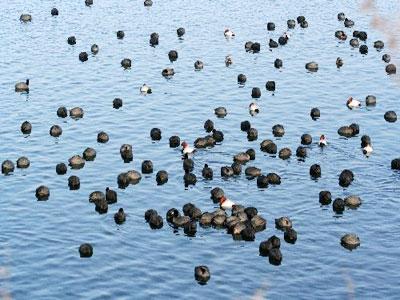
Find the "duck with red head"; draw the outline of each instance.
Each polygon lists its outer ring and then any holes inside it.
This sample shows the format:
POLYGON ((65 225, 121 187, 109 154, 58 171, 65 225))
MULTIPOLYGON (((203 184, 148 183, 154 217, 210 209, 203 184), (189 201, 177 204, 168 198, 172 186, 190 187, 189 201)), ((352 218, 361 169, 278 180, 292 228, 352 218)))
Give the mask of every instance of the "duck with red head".
POLYGON ((321 135, 320 138, 318 145, 321 147, 327 146, 327 140, 325 136, 326 135, 321 135))
POLYGON ((361 106, 361 102, 360 101, 353 98, 354 97, 349 97, 346 103, 347 107, 351 109, 355 108, 359 108, 361 106))
POLYGON ((181 144, 182 148, 182 154, 184 155, 188 154, 187 155, 193 154, 195 151, 195 149, 191 148, 187 142, 185 141, 184 140, 181 144))
POLYGON ((225 210, 229 209, 228 210, 233 208, 234 205, 235 207, 235 203, 226 197, 224 196, 222 196, 219 200, 220 205, 221 209, 225 210))

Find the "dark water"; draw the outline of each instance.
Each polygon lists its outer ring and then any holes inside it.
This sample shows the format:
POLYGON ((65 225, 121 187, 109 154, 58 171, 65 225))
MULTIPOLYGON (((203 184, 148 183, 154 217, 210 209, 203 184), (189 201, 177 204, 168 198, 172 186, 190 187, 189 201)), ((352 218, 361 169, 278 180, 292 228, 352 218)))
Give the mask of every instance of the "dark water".
MULTIPOLYGON (((383 114, 388 110, 400 111, 396 78, 385 75, 382 53, 397 55, 386 49, 381 53, 372 48, 373 41, 386 38, 370 26, 371 16, 360 11, 358 1, 175 1, 157 1, 147 10, 141 1, 96 1, 90 9, 81 1, 1 1, 0 12, 0 160, 30 157, 31 167, 0 178, 0 297, 18 299, 124 299, 199 298, 240 299, 252 297, 259 288, 267 298, 297 299, 338 298, 397 298, 400 292, 399 258, 400 236, 398 211, 400 174, 390 170, 390 161, 400 155, 399 138, 400 122, 391 124, 384 121, 383 114), (160 230, 151 230, 142 217, 148 208, 155 208, 163 217, 169 208, 192 202, 205 212, 215 209, 208 192, 215 186, 221 186, 230 198, 246 206, 255 206, 268 221, 267 230, 257 234, 255 242, 234 241, 222 230, 199 228, 196 237, 190 238, 166 225, 160 230), (209 117, 225 135, 223 144, 197 153, 195 173, 200 180, 202 167, 206 162, 214 169, 215 179, 211 182, 201 180, 193 187, 185 190, 179 150, 168 147, 168 137, 176 134, 190 142, 204 134, 203 123, 209 117), (256 149, 256 160, 248 164, 260 167, 264 173, 277 172, 282 178, 282 184, 262 190, 243 176, 225 180, 219 177, 219 167, 232 163, 232 155, 251 147, 256 149), (88 200, 89 193, 109 186, 117 189, 116 177, 120 172, 138 169, 145 158, 153 160, 155 172, 134 186, 118 191, 118 203, 110 207, 107 215, 98 215, 88 200), (330 145, 322 151, 313 144, 304 163, 293 157, 287 161, 266 155, 259 150, 259 142, 271 137, 280 148, 289 147, 295 152, 302 133, 310 133, 316 141, 321 133, 327 135, 330 145), (335 19, 340 10, 356 21, 355 29, 368 31, 369 54, 365 56, 334 39, 334 31, 345 27, 335 19), (357 210, 346 210, 342 217, 336 217, 330 207, 320 207, 317 194, 324 189, 332 191, 333 198, 356 194, 362 198, 364 204, 357 210), (87 147, 96 148, 97 158, 80 170, 69 170, 66 176, 56 176, 55 165, 82 151, 87 147), (258 255, 259 242, 274 234, 282 238, 283 263, 278 267, 270 265, 267 259, 258 255), (266 42, 270 37, 277 39, 286 28, 286 19, 306 16, 310 28, 293 30, 289 45, 269 51, 266 42), (291 217, 299 239, 294 246, 283 242, 283 233, 274 229, 273 219, 285 215, 291 217), (362 100, 369 94, 377 96, 377 107, 349 111, 344 101, 351 95, 362 100), (84 108, 85 117, 77 121, 57 118, 56 111, 59 106, 84 108), (352 253, 340 246, 340 237, 347 232, 358 233, 362 245, 352 253), (200 264, 209 265, 212 278, 206 286, 200 286, 194 281, 193 268, 200 264), (262 112, 254 118, 247 113, 253 86, 261 87, 262 96, 258 101, 262 112), (361 126, 360 136, 349 139, 340 138, 336 132, 339 127, 354 122, 361 126), (259 141, 249 142, 239 126, 242 120, 249 120, 259 132, 259 141), (348 189, 339 188, 338 175, 345 167, 353 170, 356 179, 348 189), (119 148, 124 142, 134 146, 134 162, 125 165, 119 156, 119 148), (361 134, 370 134, 375 152, 367 159, 360 151, 361 134), (42 184, 48 185, 52 194, 47 202, 36 202, 35 189, 42 184), (93 43, 99 44, 100 52, 83 64, 77 59, 80 51, 89 51, 93 43), (93 243, 94 255, 89 259, 79 259, 78 246, 84 242, 93 243), (14 93, 14 84, 27 78, 31 80, 30 95, 14 93), (261 42, 261 53, 251 54, 244 52, 244 43, 249 40, 261 42), (129 215, 122 227, 114 223, 113 214, 122 206, 129 215), (71 175, 79 175, 82 187, 77 191, 69 191, 66 179, 71 175), (309 167, 315 163, 322 165, 322 177, 317 181, 309 179, 309 167), (162 169, 169 171, 169 183, 156 186, 155 173, 162 169), (278 123, 285 125, 286 135, 278 140, 272 137, 271 127, 278 123), (18 129, 25 119, 33 124, 32 134, 25 138, 18 129), (161 127, 163 136, 160 142, 152 142, 148 134, 153 127, 161 127), (48 130, 54 123, 63 127, 63 135, 57 139, 49 136, 48 130), (303 65, 313 59, 321 66, 317 73, 307 73, 303 65), (227 106, 228 116, 219 120, 212 114, 216 106, 227 106), (177 73, 170 81, 162 77, 161 69, 172 65, 177 73), (109 144, 97 144, 96 135, 102 130, 110 134, 109 144), (266 80, 275 80, 278 88, 273 96, 264 89, 266 80), (160 44, 155 48, 148 46, 149 34, 160 33, 160 44), (322 118, 315 122, 309 118, 311 107, 320 107, 322 118), (153 95, 139 96, 139 88, 144 82, 152 87, 153 95), (237 87, 236 76, 244 72, 248 78, 245 88, 237 87), (19 24, 19 14, 32 13, 33 23, 19 24), (125 57, 132 58, 132 70, 123 70, 119 63, 125 57), (233 28, 236 39, 226 40, 222 34, 225 27, 233 28), (194 72, 193 63, 197 58, 205 62, 204 71, 194 72), (173 48, 179 52, 178 62, 170 63, 167 54, 173 48), (123 98, 124 106, 118 110, 111 108, 114 97, 123 98), (77 36, 77 45, 69 46, 65 41, 70 34, 77 36), (224 57, 229 54, 233 55, 234 65, 225 68, 224 57), (277 23, 276 32, 265 31, 268 20, 277 23), (186 27, 184 40, 177 39, 176 28, 186 27), (284 69, 274 69, 273 60, 283 58, 284 69), (339 71, 334 62, 338 56, 344 58, 344 65, 339 71), (50 10, 54 5, 60 10, 59 17, 50 17, 50 10), (125 30, 125 38, 117 41, 116 30, 125 30)), ((394 13, 400 8, 397 1, 380 1, 379 6, 383 13, 394 13)))

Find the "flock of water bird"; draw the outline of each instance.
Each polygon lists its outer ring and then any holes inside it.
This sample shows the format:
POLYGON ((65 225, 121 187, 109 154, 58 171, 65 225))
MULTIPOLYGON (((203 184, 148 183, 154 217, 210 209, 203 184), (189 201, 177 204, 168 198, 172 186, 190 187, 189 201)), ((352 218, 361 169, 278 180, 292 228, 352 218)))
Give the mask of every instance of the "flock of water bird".
MULTIPOLYGON (((245 207, 229 198, 220 187, 211 190, 211 199, 219 206, 214 212, 204 212, 192 203, 183 204, 182 212, 175 208, 168 209, 165 219, 172 228, 182 228, 186 235, 192 236, 196 234, 197 226, 223 228, 235 239, 254 241, 256 233, 266 228, 267 220, 259 215, 256 207, 245 207)), ((207 135, 197 138, 193 143, 193 148, 188 141, 183 141, 177 136, 171 136, 168 143, 171 148, 182 147, 183 182, 187 186, 196 184, 197 178, 193 171, 196 151, 221 144, 225 138, 223 132, 215 128, 213 121, 207 119, 203 125, 207 135)), ((335 213, 343 213, 345 207, 358 208, 362 202, 360 197, 355 195, 349 196, 344 199, 338 198, 333 201, 330 191, 320 191, 319 198, 320 205, 331 205, 335 213)), ((255 158, 256 152, 253 148, 244 152, 233 154, 233 165, 222 166, 220 172, 222 177, 236 176, 242 173, 242 167, 255 158)), ((95 204, 95 210, 100 214, 108 212, 108 206, 117 202, 117 192, 108 187, 103 191, 94 191, 89 196, 89 202, 95 204)), ((140 182, 143 174, 153 173, 153 164, 149 159, 142 163, 141 172, 134 170, 122 173, 117 176, 118 187, 122 189, 140 182)), ((260 243, 259 250, 260 255, 268 257, 271 264, 279 265, 282 260, 279 237, 275 235, 260 243)), ((256 178, 256 183, 259 188, 266 188, 270 185, 282 184, 280 176, 275 173, 263 174, 261 169, 254 166, 247 166, 244 171, 247 178, 256 178)), ((281 35, 277 41, 270 39, 267 45, 271 48, 285 46, 290 40, 291 32, 297 25, 304 29, 310 25, 304 16, 300 16, 295 20, 287 20, 288 30, 281 35)), ((297 233, 288 217, 280 217, 275 220, 275 226, 283 231, 284 241, 293 244, 297 241, 297 233)), ((284 160, 292 156, 292 150, 286 147, 279 150, 273 140, 263 140, 260 144, 260 150, 284 160)), ((68 165, 73 169, 82 169, 86 162, 96 160, 96 151, 92 148, 86 148, 82 155, 74 155, 68 159, 68 165)), ((364 55, 368 53, 368 46, 364 43, 367 39, 367 33, 363 31, 354 31, 349 43, 350 47, 359 48, 359 52, 364 55)), ((149 209, 143 214, 151 229, 162 229, 164 222, 163 217, 154 209, 149 209)), ((84 117, 84 110, 79 107, 72 108, 60 107, 56 113, 58 117, 79 119, 84 117)), ((307 147, 313 143, 311 135, 306 133, 300 137, 301 144, 295 152, 298 159, 304 159, 308 156, 307 147)), ((251 94, 253 100, 248 106, 250 115, 253 116, 261 112, 257 100, 262 95, 259 87, 253 87, 251 94)), ((348 233, 341 238, 341 244, 346 248, 351 250, 360 246, 360 239, 356 234, 348 233)), ((255 141, 258 137, 258 130, 252 127, 249 121, 242 121, 239 128, 246 133, 248 141, 255 141)), ((205 284, 210 278, 210 269, 206 266, 196 266, 195 277, 200 284, 205 284)), ((350 138, 359 134, 359 127, 356 123, 338 128, 338 134, 350 138)), ((127 164, 133 160, 133 145, 125 144, 120 147, 120 156, 127 164)), ((355 176, 352 171, 346 169, 339 175, 339 186, 346 187, 351 184, 355 176)), ((361 139, 362 153, 370 156, 373 151, 371 138, 365 134, 361 139)), ((50 189, 43 185, 36 189, 37 200, 48 200, 50 196, 50 189)), ((90 257, 94 254, 92 245, 85 243, 79 247, 80 257, 90 257)), ((351 111, 364 105, 360 100, 350 97, 343 102, 351 111)), ((390 64, 391 56, 385 53, 381 59, 387 64, 385 68, 388 74, 396 74, 396 65, 390 64)), ((249 41, 245 43, 245 52, 256 53, 260 51, 261 43, 249 41)), ((160 169, 156 175, 156 184, 161 185, 168 183, 168 172, 160 169)), ((30 93, 30 80, 15 84, 15 92, 30 93)), ((2 173, 6 175, 13 173, 15 167, 13 161, 5 160, 2 164, 2 173)), ((69 176, 68 185, 71 190, 80 189, 80 180, 78 176, 69 176)), ((123 208, 119 208, 114 217, 116 224, 123 224, 127 218, 123 208)), ((337 18, 347 28, 354 26, 354 21, 346 17, 344 13, 339 13, 337 18)), ((315 164, 310 167, 309 173, 312 178, 321 177, 321 165, 315 164)), ((275 137, 282 137, 285 133, 284 125, 278 124, 272 127, 272 132, 275 137)), ((213 171, 206 163, 201 173, 206 180, 213 180, 213 171)), ((28 120, 21 124, 20 130, 25 135, 30 135, 33 127, 28 120)), ((21 157, 16 162, 17 168, 27 168, 31 165, 28 157, 21 157)), ((150 133, 151 140, 158 141, 163 137, 160 128, 153 128, 150 133)), ((52 137, 62 136, 62 128, 58 125, 53 125, 48 132, 52 137)), ((58 175, 66 175, 68 167, 65 163, 58 163, 55 170, 58 175)), ((387 111, 383 118, 388 122, 397 122, 397 116, 394 111, 387 111)), ((159 44, 159 33, 151 33, 149 43, 153 48, 159 44)), ((108 143, 109 135, 104 131, 98 133, 97 139, 98 143, 108 143)), ((217 117, 222 118, 227 115, 227 108, 218 106, 214 111, 217 117)), ((311 61, 304 66, 310 72, 318 72, 318 63, 311 61)), ((233 30, 226 28, 220 32, 227 39, 236 38, 233 30)), ((348 39, 346 33, 341 29, 335 32, 336 38, 343 42, 348 39)), ((318 142, 319 147, 330 147, 326 135, 321 135, 318 142)), ((153 93, 151 87, 145 83, 140 88, 140 93, 144 95, 153 93)), ((376 96, 368 95, 365 101, 366 106, 376 105, 376 96)), ((174 68, 162 69, 161 75, 165 77, 174 76, 174 68)), ((172 49, 167 55, 171 62, 178 60, 178 52, 172 49)), ((320 110, 316 107, 309 112, 313 120, 320 118, 320 110)), ((400 157, 391 161, 391 169, 400 170, 400 157)), ((273 81, 267 81, 266 91, 274 92, 277 84, 273 81)), ((132 68, 131 59, 125 58, 120 62, 123 68, 132 68)), ((19 17, 22 23, 32 22, 32 15, 24 14, 19 17)), ((204 67, 204 63, 197 59, 194 63, 194 70, 201 71, 204 67)), ((238 74, 237 81, 239 85, 244 85, 247 79, 245 74, 238 74)), ((121 99, 115 97, 112 108, 119 109, 123 104, 121 99)), ((81 63, 88 60, 88 53, 82 51, 78 56, 81 63)), ((385 47, 383 41, 374 41, 374 47, 380 51, 385 47)), ((233 63, 233 55, 226 55, 225 60, 226 67, 233 63)), ((69 45, 76 45, 76 38, 72 35, 66 39, 69 45)), ((96 55, 100 50, 99 45, 93 44, 90 51, 96 55)), ((177 28, 177 34, 180 39, 185 35, 185 28, 177 28)), ((274 68, 281 68, 283 64, 282 59, 275 59, 274 68)), ((343 67, 344 61, 339 56, 336 61, 337 68, 343 67)), ((275 31, 275 23, 268 22, 266 30, 275 31)), ((124 39, 124 31, 117 31, 117 39, 124 39)), ((56 16, 60 13, 55 7, 51 11, 51 16, 56 16)), ((153 4, 151 0, 145 0, 144 5, 149 7, 153 4)), ((84 0, 87 6, 93 5, 93 0, 84 0)))

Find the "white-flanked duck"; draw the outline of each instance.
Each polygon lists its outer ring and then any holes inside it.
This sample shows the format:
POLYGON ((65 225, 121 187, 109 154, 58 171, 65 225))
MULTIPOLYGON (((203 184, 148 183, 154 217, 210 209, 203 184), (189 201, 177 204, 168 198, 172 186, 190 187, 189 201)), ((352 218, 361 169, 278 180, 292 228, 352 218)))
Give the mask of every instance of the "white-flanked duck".
POLYGON ((351 109, 355 108, 359 108, 361 106, 361 102, 357 100, 352 97, 349 97, 346 103, 347 107, 351 109))
POLYGON ((319 146, 322 147, 327 146, 327 140, 325 136, 326 135, 322 135, 321 134, 320 139, 318 143, 319 146))
POLYGON ((224 36, 228 38, 234 37, 235 35, 235 33, 231 30, 227 28, 224 30, 224 36))
POLYGON ((152 89, 148 86, 145 84, 143 84, 141 88, 140 86, 140 93, 144 95, 149 94, 153 93, 152 92, 152 89))
POLYGON ((225 64, 227 67, 233 63, 233 60, 231 55, 227 55, 225 58, 225 64))
POLYGON ((234 202, 224 196, 223 196, 219 199, 220 207, 220 208, 224 210, 228 210, 232 209, 232 208, 235 204, 234 202))
POLYGON ((291 36, 292 35, 288 32, 284 32, 282 36, 283 37, 288 40, 291 36))
POLYGON ((251 104, 250 102, 249 109, 250 115, 252 115, 252 116, 259 113, 260 109, 257 103, 253 102, 251 104))
POLYGON ((367 156, 373 152, 373 149, 370 143, 368 143, 365 147, 361 148, 363 149, 363 154, 367 155, 367 156))
POLYGON ((182 154, 185 155, 189 155, 194 153, 195 151, 195 149, 191 148, 187 142, 185 141, 184 140, 181 144, 182 148, 182 154))

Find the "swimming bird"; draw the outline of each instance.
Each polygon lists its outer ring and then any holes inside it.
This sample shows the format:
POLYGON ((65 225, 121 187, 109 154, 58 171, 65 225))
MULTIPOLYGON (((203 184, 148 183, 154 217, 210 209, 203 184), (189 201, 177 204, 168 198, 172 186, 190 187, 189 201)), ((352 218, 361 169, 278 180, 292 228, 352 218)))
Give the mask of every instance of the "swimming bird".
POLYGON ((347 39, 347 35, 342 31, 340 32, 339 32, 337 36, 338 38, 338 39, 342 40, 346 40, 347 39))
POLYGON ((258 113, 259 113, 260 110, 258 104, 254 102, 252 102, 249 106, 249 111, 252 116, 258 113))
POLYGON ((360 107, 361 106, 361 102, 355 99, 352 98, 354 97, 349 97, 346 103, 347 107, 351 109, 360 107))
POLYGON ((227 67, 233 63, 233 60, 231 55, 227 55, 225 58, 225 64, 227 67))
POLYGON ((287 40, 291 37, 291 34, 288 32, 284 32, 282 36, 283 37, 287 40))
POLYGON ((339 57, 338 57, 336 61, 337 68, 339 68, 343 66, 343 59, 339 57))
POLYGON ((235 35, 235 33, 229 29, 227 27, 224 32, 224 36, 228 38, 234 37, 235 35))
POLYGON ((18 92, 29 92, 29 79, 26 79, 26 82, 20 82, 16 84, 15 85, 15 91, 18 92))
POLYGON ((373 149, 370 143, 368 143, 365 147, 361 148, 363 149, 363 154, 367 155, 367 156, 373 152, 373 149))
POLYGON ((182 148, 182 150, 181 150, 183 154, 184 155, 188 154, 186 155, 193 154, 195 151, 195 149, 191 148, 187 142, 183 141, 181 144, 182 148))
POLYGON ((225 210, 229 209, 233 209, 232 208, 235 204, 234 202, 224 196, 222 196, 219 200, 220 205, 221 209, 225 210))
POLYGON ((141 88, 140 86, 140 90, 141 94, 147 95, 145 94, 150 94, 152 93, 152 89, 148 86, 145 84, 143 84, 141 88))
POLYGON ((195 70, 199 70, 203 69, 204 65, 202 61, 198 60, 194 63, 194 66, 195 70))
POLYGON ((117 213, 114 214, 114 219, 116 224, 120 225, 126 221, 126 215, 123 209, 124 208, 120 208, 117 213))
POLYGON ((327 140, 325 136, 323 135, 321 135, 320 138, 319 143, 318 143, 320 147, 323 147, 327 145, 327 140))

